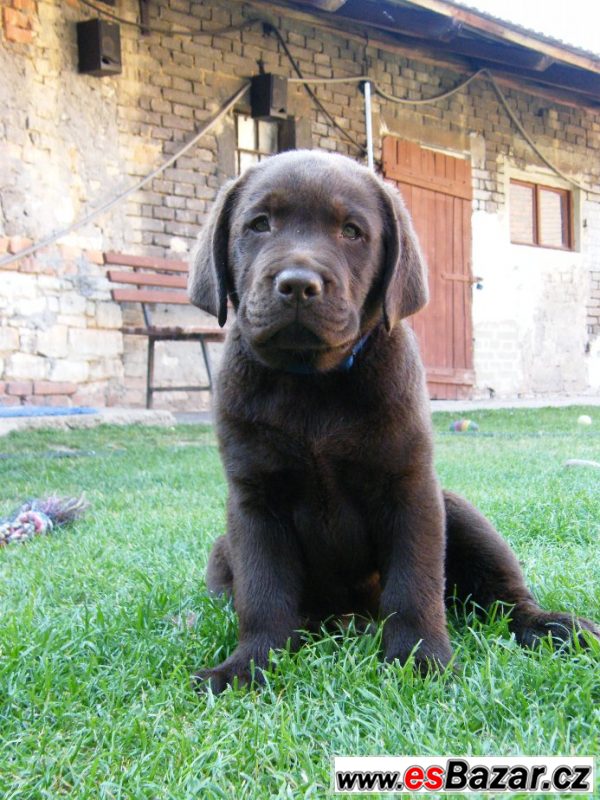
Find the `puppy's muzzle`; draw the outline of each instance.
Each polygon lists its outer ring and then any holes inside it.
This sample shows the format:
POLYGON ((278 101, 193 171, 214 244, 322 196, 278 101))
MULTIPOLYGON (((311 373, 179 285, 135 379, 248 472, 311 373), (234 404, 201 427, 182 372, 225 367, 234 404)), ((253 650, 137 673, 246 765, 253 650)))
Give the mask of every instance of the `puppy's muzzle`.
POLYGON ((319 299, 323 292, 324 284, 320 275, 314 271, 303 267, 290 267, 282 270, 274 278, 274 290, 278 298, 286 303, 296 305, 305 305, 319 299))

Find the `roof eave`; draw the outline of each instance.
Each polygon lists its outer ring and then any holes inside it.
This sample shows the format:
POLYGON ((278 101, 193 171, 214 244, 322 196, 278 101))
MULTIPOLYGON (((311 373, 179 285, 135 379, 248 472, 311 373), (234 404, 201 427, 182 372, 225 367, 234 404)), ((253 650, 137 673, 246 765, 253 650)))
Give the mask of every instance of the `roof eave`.
POLYGON ((344 23, 371 27, 397 43, 399 47, 429 52, 431 58, 462 59, 467 69, 489 68, 499 77, 504 76, 513 81, 520 81, 530 89, 537 85, 540 90, 554 91, 559 102, 569 98, 576 104, 597 108, 600 103, 600 58, 576 50, 523 29, 458 5, 452 0, 382 0, 366 2, 362 0, 297 0, 285 4, 304 8, 310 15, 342 27, 344 23))
MULTIPOLYGON (((565 44, 559 44, 540 35, 526 33, 518 26, 498 21, 482 13, 468 9, 448 0, 408 0, 409 4, 449 17, 473 28, 498 38, 536 51, 552 58, 594 73, 600 74, 600 59, 575 47, 571 47, 565 44)), ((392 5, 405 5, 401 0, 386 0, 392 5)))

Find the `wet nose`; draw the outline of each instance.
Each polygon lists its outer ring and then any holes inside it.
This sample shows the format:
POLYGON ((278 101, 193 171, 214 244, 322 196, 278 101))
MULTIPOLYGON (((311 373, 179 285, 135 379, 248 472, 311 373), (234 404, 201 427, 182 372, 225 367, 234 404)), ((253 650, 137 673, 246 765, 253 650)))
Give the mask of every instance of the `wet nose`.
POLYGON ((287 268, 278 273, 275 279, 275 290, 281 298, 289 301, 305 303, 311 299, 320 295, 323 290, 323 280, 317 273, 309 269, 297 267, 298 268, 287 268))

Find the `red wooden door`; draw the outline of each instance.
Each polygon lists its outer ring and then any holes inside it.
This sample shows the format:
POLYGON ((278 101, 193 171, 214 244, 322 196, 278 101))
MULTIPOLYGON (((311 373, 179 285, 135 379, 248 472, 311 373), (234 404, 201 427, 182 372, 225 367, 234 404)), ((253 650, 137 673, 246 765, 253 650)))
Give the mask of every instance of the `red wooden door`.
POLYGON ((471 268, 471 169, 468 161, 425 149, 416 144, 387 136, 383 142, 384 177, 398 186, 410 211, 429 269, 430 302, 427 307, 409 320, 417 335, 426 369, 429 392, 433 399, 456 399, 469 397, 473 386, 471 294, 472 281, 471 268))

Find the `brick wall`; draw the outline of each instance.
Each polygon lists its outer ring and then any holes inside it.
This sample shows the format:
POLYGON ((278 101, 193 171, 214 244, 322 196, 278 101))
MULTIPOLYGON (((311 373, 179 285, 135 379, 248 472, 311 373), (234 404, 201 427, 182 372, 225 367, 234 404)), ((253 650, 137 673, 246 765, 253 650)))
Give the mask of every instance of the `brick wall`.
POLYGON ((34 35, 34 25, 36 18, 36 4, 35 0, 9 0, 2 9, 2 19, 3 31, 5 39, 10 42, 29 44, 33 41, 34 35))
MULTIPOLYGON (((244 79, 257 72, 260 58, 266 70, 291 77, 294 73, 273 36, 264 35, 260 26, 197 40, 170 33, 142 37, 134 27, 121 25, 123 74, 101 79, 77 74, 76 22, 94 14, 74 0, 66 4, 50 0, 10 0, 3 10, 4 33, 0 46, 0 103, 5 113, 0 118, 0 249, 14 247, 18 237, 33 240, 82 216, 92 206, 122 190, 176 151, 192 132, 219 108, 244 79)), ((180 257, 189 251, 221 182, 232 173, 233 122, 229 116, 194 149, 120 207, 73 234, 56 247, 17 265, 1 277, 6 288, 0 297, 0 379, 6 387, 18 383, 34 392, 8 395, 12 398, 50 397, 34 391, 53 382, 72 385, 57 387, 56 398, 78 401, 138 403, 143 399, 145 342, 118 334, 122 310, 111 302, 102 267, 92 254, 107 250, 180 257), (82 330, 90 337, 83 354, 74 352, 82 330), (65 311, 60 303, 71 297, 76 307, 65 311)), ((324 31, 277 8, 232 0, 197 2, 173 0, 152 6, 156 26, 213 29, 240 24, 251 17, 265 16, 278 27, 305 74, 327 77, 360 74, 365 66, 386 91, 415 98, 440 93, 464 79, 464 73, 382 45, 375 37, 324 31)), ((527 169, 537 160, 515 132, 487 82, 475 81, 465 90, 439 103, 407 109, 374 98, 376 156, 380 155, 381 134, 388 132, 471 158, 474 182, 474 212, 500 221, 505 213, 507 169, 527 169)), ((542 151, 564 171, 598 187, 600 180, 600 161, 597 157, 600 121, 597 115, 507 88, 508 100, 542 151)), ((596 344, 600 338, 598 260, 600 249, 600 203, 592 194, 580 204, 586 287, 588 353, 582 359, 600 359, 596 344)), ((316 93, 341 126, 362 143, 365 137, 362 99, 355 84, 319 86, 316 93)), ((310 121, 313 146, 357 155, 316 110, 300 86, 290 86, 290 111, 296 118, 310 121)), ((166 380, 175 383, 180 371, 200 368, 195 352, 175 343, 164 347, 159 359, 166 380)), ((494 348, 484 328, 475 326, 475 350, 483 370, 494 371, 494 348)), ((199 397, 175 395, 159 397, 159 403, 195 406, 199 397)), ((114 12, 134 20, 138 4, 121 1, 114 12)), ((564 391, 564 385, 552 380, 546 391, 564 391)), ((509 303, 498 329, 511 320, 509 303)), ((127 319, 139 311, 133 307, 123 308, 127 319)), ((572 263, 572 276, 579 276, 580 263, 572 263)))

